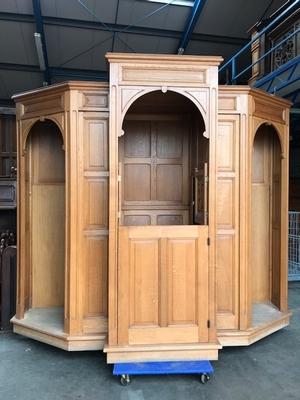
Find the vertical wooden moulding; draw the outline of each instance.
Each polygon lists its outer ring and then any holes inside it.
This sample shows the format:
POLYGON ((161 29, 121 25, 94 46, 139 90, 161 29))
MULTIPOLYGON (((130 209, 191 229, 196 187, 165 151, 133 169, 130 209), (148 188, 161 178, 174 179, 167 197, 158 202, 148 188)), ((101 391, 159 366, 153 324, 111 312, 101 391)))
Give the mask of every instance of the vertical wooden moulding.
MULTIPOLYGON (((288 311, 288 267, 287 263, 288 257, 288 209, 289 199, 288 195, 289 191, 289 125, 287 124, 284 128, 283 133, 284 137, 283 152, 282 156, 281 183, 281 251, 281 261, 280 292, 280 309, 283 313, 288 311)), ((288 108, 286 111, 286 115, 288 115, 288 108)))
POLYGON ((78 141, 78 111, 77 113, 78 106, 77 104, 78 92, 74 90, 69 92, 68 97, 69 104, 68 105, 68 132, 69 138, 68 142, 69 146, 67 153, 68 154, 67 173, 69 180, 67 183, 69 193, 68 194, 69 202, 68 207, 70 207, 68 215, 69 215, 68 247, 69 251, 68 282, 69 282, 68 301, 67 318, 68 334, 81 334, 82 307, 81 292, 81 277, 77 258, 78 254, 78 183, 77 157, 78 141))
POLYGON ((250 274, 248 260, 249 249, 248 246, 249 242, 248 223, 249 217, 248 213, 249 207, 249 181, 248 171, 250 171, 251 166, 248 164, 252 161, 249 155, 249 132, 251 132, 251 122, 249 117, 250 103, 248 94, 243 95, 241 95, 240 136, 239 158, 240 162, 240 189, 239 208, 240 212, 239 241, 239 248, 240 252, 239 257, 240 270, 239 291, 240 302, 239 325, 239 330, 245 330, 249 328, 251 324, 251 318, 252 308, 250 296, 251 290, 249 287, 249 278, 250 274))
POLYGON ((24 305, 25 297, 25 273, 24 269, 25 265, 25 250, 23 244, 25 240, 25 226, 20 222, 24 220, 25 212, 25 202, 20 200, 25 198, 25 189, 24 191, 25 180, 24 173, 25 169, 25 165, 22 144, 23 142, 20 118, 20 111, 18 106, 17 108, 17 178, 17 188, 18 192, 17 201, 17 236, 19 243, 17 255, 17 304, 16 315, 18 319, 23 319, 25 311, 25 303, 24 305))
POLYGON ((71 219, 70 212, 70 178, 68 172, 70 169, 71 160, 70 159, 70 139, 71 135, 70 128, 70 93, 69 91, 64 94, 64 102, 65 106, 64 115, 64 121, 65 139, 64 143, 65 157, 65 285, 64 308, 64 332, 69 335, 70 331, 70 276, 71 272, 70 263, 70 223, 71 219))
POLYGON ((109 325, 108 344, 112 346, 116 345, 118 340, 117 323, 117 314, 118 316, 117 305, 118 280, 117 271, 117 254, 118 250, 117 229, 117 222, 116 215, 118 211, 118 184, 117 180, 118 170, 118 145, 119 119, 120 117, 118 113, 119 95, 117 88, 118 66, 114 64, 114 70, 112 74, 112 78, 110 84, 110 116, 109 129, 110 133, 109 138, 109 170, 110 174, 109 201, 109 272, 109 286, 108 284, 109 300, 108 311, 109 325))
MULTIPOLYGON (((209 150, 210 154, 209 159, 209 207, 208 230, 210 245, 208 251, 209 267, 208 280, 209 284, 208 291, 208 303, 209 311, 208 309, 209 325, 209 342, 216 342, 217 338, 216 315, 216 178, 216 134, 218 111, 217 102, 218 98, 217 85, 217 76, 214 76, 212 88, 211 86, 209 111, 210 117, 209 142, 209 150)), ((218 73, 215 70, 215 75, 218 73)))

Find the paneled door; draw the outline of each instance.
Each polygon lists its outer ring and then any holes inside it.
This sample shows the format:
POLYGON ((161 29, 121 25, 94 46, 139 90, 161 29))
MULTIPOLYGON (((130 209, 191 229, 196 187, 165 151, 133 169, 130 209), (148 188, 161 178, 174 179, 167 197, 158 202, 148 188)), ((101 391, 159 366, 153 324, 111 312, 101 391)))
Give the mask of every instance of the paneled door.
POLYGON ((171 343, 191 343, 208 342, 208 242, 208 226, 183 226, 119 226, 118 313, 118 345, 164 344, 171 343))

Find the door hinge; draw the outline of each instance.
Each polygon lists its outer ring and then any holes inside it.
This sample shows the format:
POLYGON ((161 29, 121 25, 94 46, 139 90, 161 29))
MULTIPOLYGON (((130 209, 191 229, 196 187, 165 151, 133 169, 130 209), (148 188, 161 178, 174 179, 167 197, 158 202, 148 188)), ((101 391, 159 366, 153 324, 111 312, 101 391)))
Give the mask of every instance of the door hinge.
POLYGON ((210 328, 210 320, 207 320, 207 328, 210 328))
POLYGON ((210 238, 207 238, 207 244, 209 247, 211 243, 210 238))

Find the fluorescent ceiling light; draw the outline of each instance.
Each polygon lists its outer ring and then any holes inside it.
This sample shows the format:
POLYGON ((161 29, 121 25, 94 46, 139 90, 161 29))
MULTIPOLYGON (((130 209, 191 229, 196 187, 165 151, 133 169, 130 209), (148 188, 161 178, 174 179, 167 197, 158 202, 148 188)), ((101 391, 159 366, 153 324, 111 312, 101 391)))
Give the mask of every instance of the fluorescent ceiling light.
POLYGON ((167 4, 170 3, 170 5, 175 5, 184 6, 193 7, 194 3, 194 0, 175 0, 171 2, 169 1, 171 0, 147 0, 145 1, 151 2, 167 4))
POLYGON ((38 58, 40 69, 41 71, 45 71, 46 69, 44 56, 42 43, 41 38, 41 34, 36 32, 34 34, 35 42, 38 58))

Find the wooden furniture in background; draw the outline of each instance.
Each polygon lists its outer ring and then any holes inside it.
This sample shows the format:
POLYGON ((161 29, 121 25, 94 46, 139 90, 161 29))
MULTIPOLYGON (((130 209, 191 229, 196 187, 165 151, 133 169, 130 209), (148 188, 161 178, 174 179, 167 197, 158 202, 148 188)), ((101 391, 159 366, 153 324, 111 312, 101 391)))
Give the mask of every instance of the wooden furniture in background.
POLYGON ((15 177, 14 169, 16 168, 17 161, 16 159, 17 155, 16 132, 16 118, 14 114, 0 114, 0 177, 15 177))

